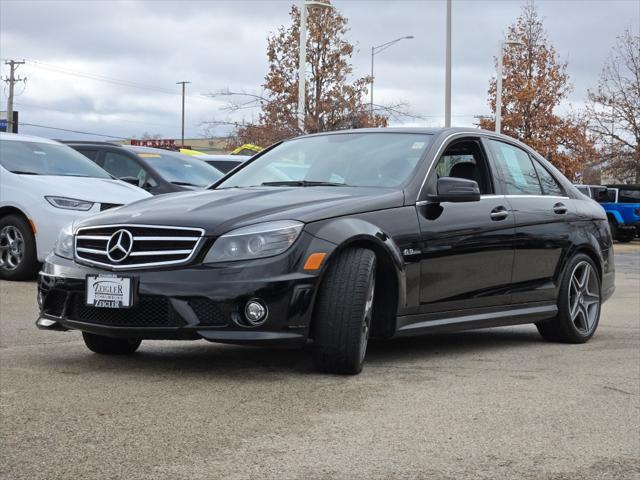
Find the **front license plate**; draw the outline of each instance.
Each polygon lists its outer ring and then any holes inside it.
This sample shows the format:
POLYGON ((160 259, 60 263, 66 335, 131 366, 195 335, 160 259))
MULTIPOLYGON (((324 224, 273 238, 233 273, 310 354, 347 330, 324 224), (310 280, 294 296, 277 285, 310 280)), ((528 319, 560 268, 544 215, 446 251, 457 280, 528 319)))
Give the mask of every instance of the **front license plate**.
POLYGON ((133 302, 132 282, 130 277, 124 277, 113 275, 88 275, 86 278, 86 305, 102 308, 127 308, 131 307, 133 302))

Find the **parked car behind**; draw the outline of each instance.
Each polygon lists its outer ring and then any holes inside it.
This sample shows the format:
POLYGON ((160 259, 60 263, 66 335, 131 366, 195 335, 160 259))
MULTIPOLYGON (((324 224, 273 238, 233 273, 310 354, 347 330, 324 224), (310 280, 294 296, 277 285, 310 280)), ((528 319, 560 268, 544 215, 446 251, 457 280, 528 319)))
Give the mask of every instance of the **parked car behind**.
POLYGON ((598 326, 601 304, 615 291, 612 241, 604 210, 576 190, 560 172, 529 147, 509 137, 476 129, 367 129, 317 134, 289 140, 258 154, 204 192, 189 192, 150 199, 78 224, 44 266, 39 291, 43 301, 37 326, 50 330, 81 329, 87 348, 101 354, 132 354, 144 339, 202 339, 225 343, 304 346, 310 337, 317 369, 350 375, 361 371, 369 336, 383 338, 534 322, 544 339, 577 344, 589 341, 598 326), (285 173, 281 167, 289 163, 298 167, 285 173))
POLYGON ((250 156, 242 155, 217 155, 201 154, 195 156, 208 164, 219 170, 224 174, 225 174, 237 167, 250 158, 250 156))
POLYGON ((69 141, 65 143, 96 163, 115 177, 133 184, 148 191, 154 195, 203 188, 211 184, 222 177, 223 173, 215 168, 193 157, 167 150, 149 147, 121 145, 105 142, 87 142, 69 141))
POLYGON ((583 193, 601 204, 607 214, 607 216, 613 238, 621 242, 627 242, 631 241, 640 234, 640 185, 576 185, 576 188, 583 193))
POLYGON ((114 178, 102 169, 71 148, 52 140, 24 135, 0 133, 0 278, 11 280, 22 280, 35 277, 39 265, 53 248, 62 228, 74 221, 151 196, 143 190, 114 178))

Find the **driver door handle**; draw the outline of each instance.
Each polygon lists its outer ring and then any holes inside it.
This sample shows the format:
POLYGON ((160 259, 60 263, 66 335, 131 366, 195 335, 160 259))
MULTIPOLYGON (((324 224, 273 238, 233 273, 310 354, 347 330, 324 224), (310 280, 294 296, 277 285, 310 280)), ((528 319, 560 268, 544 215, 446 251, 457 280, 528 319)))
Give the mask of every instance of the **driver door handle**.
POLYGON ((563 203, 559 202, 554 205, 553 208, 554 213, 559 214, 564 214, 567 212, 567 208, 563 203))
POLYGON ((508 218, 509 214, 508 210, 503 206, 498 206, 491 210, 490 215, 491 220, 496 221, 500 221, 505 219, 508 218))

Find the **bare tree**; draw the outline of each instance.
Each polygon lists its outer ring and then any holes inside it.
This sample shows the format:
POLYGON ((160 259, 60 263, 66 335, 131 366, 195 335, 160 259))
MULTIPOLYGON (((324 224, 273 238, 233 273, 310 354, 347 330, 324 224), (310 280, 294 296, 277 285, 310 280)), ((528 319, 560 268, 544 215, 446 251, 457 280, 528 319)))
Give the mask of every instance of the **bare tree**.
POLYGON ((594 91, 589 91, 587 110, 590 130, 598 137, 603 153, 603 169, 608 171, 615 177, 624 182, 640 183, 640 35, 635 35, 628 30, 618 38, 610 56, 603 68, 598 85, 594 91))

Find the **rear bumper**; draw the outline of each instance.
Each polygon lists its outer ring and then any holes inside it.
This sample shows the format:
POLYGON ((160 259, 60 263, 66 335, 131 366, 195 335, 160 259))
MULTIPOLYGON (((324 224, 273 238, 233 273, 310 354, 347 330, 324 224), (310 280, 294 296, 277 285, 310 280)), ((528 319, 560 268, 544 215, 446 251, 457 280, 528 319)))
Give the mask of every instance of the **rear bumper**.
MULTIPOLYGON (((121 273, 134 278, 134 306, 129 309, 109 309, 86 306, 86 274, 113 273, 80 265, 50 254, 39 276, 38 287, 40 314, 36 324, 38 328, 50 330, 79 330, 112 337, 152 339, 179 339, 183 340, 204 339, 216 342, 242 344, 266 344, 286 346, 300 346, 306 344, 314 298, 319 277, 317 273, 310 274, 292 267, 295 263, 291 257, 305 259, 296 249, 281 256, 233 265, 215 267, 199 265, 170 270, 131 271, 121 273), (249 326, 244 315, 244 306, 251 299, 258 299, 266 306, 268 313, 265 323, 257 327, 249 326)), ((312 237, 308 239, 316 250, 322 250, 322 241, 312 237)))

